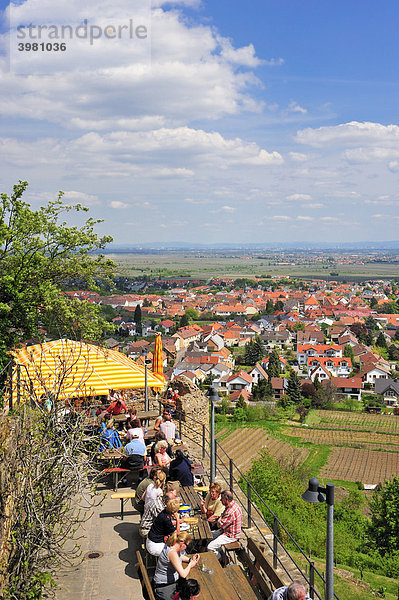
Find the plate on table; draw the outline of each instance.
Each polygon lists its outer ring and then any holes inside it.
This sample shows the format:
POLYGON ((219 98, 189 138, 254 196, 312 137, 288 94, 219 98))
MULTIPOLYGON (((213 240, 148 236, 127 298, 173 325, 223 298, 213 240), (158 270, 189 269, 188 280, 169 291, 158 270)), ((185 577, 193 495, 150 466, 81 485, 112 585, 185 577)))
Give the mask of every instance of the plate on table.
POLYGON ((186 523, 181 523, 180 526, 180 530, 182 531, 186 531, 190 529, 190 525, 186 523))

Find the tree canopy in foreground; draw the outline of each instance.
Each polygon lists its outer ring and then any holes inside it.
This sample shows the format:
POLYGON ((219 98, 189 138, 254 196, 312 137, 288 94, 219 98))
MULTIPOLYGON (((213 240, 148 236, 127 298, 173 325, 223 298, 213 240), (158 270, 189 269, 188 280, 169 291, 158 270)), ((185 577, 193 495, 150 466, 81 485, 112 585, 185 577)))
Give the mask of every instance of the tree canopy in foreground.
POLYGON ((113 240, 110 236, 98 237, 94 230, 98 221, 87 218, 80 227, 68 225, 63 219, 67 213, 80 213, 89 210, 80 204, 68 205, 62 201, 63 192, 59 192, 57 199, 34 211, 22 198, 29 183, 21 181, 14 186, 12 195, 0 194, 0 371, 9 360, 9 350, 32 338, 40 340, 40 330, 44 330, 56 337, 63 336, 94 341, 99 339, 106 324, 101 317, 97 305, 75 301, 61 292, 73 284, 78 284, 86 289, 94 289, 97 279, 106 278, 112 273, 113 263, 100 254, 93 254, 113 240))

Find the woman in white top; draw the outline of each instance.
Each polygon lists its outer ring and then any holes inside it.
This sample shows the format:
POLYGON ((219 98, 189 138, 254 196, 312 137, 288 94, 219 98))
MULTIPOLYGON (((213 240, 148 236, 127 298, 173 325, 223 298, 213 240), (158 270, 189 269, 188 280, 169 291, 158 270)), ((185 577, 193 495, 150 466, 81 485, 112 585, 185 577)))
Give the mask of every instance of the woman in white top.
POLYGON ((126 440, 130 441, 133 439, 133 435, 137 435, 139 440, 145 445, 143 429, 140 425, 138 420, 134 420, 132 421, 131 422, 131 426, 128 430, 126 434, 126 440))
POLYGON ((146 489, 142 497, 144 501, 144 511, 145 511, 150 502, 154 500, 163 493, 164 488, 166 479, 166 474, 162 471, 158 471, 157 475, 153 483, 150 484, 146 489))

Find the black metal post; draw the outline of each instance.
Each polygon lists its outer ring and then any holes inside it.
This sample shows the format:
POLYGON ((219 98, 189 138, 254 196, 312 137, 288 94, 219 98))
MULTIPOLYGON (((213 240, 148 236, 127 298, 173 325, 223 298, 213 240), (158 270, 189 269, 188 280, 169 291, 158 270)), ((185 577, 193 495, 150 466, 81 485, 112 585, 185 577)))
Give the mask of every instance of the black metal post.
POLYGON ((247 505, 248 523, 248 527, 249 529, 252 525, 251 511, 252 507, 251 496, 251 485, 252 484, 248 483, 247 490, 247 505))
POLYGON ((273 523, 273 568, 276 569, 278 565, 278 520, 276 516, 274 516, 273 523))
POLYGON ((230 485, 230 491, 233 492, 233 461, 230 457, 229 462, 229 467, 230 485))
POLYGON ((309 567, 309 591, 310 597, 312 600, 314 599, 315 591, 314 582, 315 576, 314 563, 315 562, 311 561, 309 567))
POLYGON ((181 440, 182 438, 182 426, 181 411, 179 411, 179 436, 181 440))
POLYGON ((202 457, 204 460, 206 453, 206 440, 205 435, 206 437, 206 431, 204 423, 202 426, 202 457))

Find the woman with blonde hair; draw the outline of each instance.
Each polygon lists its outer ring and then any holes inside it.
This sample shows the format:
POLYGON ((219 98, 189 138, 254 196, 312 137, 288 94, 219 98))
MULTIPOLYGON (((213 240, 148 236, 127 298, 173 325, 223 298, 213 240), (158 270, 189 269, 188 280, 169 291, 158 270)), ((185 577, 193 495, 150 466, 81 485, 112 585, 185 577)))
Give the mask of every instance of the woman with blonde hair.
POLYGON ((149 553, 155 556, 159 556, 163 549, 165 542, 174 531, 180 533, 180 520, 178 512, 180 505, 180 499, 178 498, 168 500, 165 509, 160 512, 155 519, 148 534, 146 544, 146 548, 149 553))
POLYGON ((151 483, 146 489, 142 497, 144 501, 144 510, 147 508, 148 504, 154 500, 163 493, 164 488, 166 480, 166 473, 160 470, 159 469, 153 483, 151 483))
POLYGON ((163 468, 169 468, 171 460, 167 452, 168 444, 166 440, 160 440, 155 447, 155 464, 163 468))
POLYGON ((187 532, 175 532, 170 535, 159 556, 153 582, 155 594, 157 600, 172 600, 176 593, 177 589, 177 582, 179 578, 187 578, 192 568, 198 563, 199 555, 197 554, 190 560, 188 556, 183 554, 187 547, 191 541, 191 535, 187 532))

